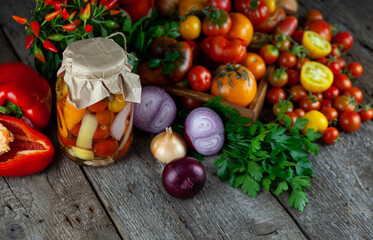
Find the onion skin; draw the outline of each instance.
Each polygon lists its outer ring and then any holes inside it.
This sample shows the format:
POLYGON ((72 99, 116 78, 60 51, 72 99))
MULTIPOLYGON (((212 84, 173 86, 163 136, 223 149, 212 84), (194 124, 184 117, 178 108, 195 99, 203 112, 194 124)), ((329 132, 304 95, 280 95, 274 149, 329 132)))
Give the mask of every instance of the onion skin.
POLYGON ((142 89, 141 103, 134 103, 134 125, 141 130, 152 133, 158 133, 162 131, 167 127, 171 126, 175 119, 177 110, 176 105, 173 99, 164 90, 157 87, 151 86, 147 86, 142 89))
POLYGON ((154 157, 161 162, 167 164, 173 160, 178 158, 185 157, 187 152, 187 145, 185 141, 182 136, 178 133, 172 131, 171 127, 166 129, 166 131, 159 134, 153 138, 150 149, 154 157))
POLYGON ((164 169, 162 175, 162 184, 166 191, 172 196, 176 198, 184 199, 191 198, 198 194, 203 188, 205 184, 206 180, 206 175, 205 170, 203 166, 199 161, 194 158, 190 157, 185 157, 173 161, 168 164, 164 169))
POLYGON ((222 121, 220 117, 212 110, 205 107, 201 107, 194 110, 190 113, 185 121, 184 126, 184 136, 189 145, 200 154, 207 156, 213 155, 219 152, 222 147, 223 147, 225 138, 224 133, 224 126, 222 121))
POLYGON ((175 13, 179 4, 181 0, 156 0, 155 3, 155 4, 157 11, 158 14, 163 17, 169 17, 171 13, 175 13))

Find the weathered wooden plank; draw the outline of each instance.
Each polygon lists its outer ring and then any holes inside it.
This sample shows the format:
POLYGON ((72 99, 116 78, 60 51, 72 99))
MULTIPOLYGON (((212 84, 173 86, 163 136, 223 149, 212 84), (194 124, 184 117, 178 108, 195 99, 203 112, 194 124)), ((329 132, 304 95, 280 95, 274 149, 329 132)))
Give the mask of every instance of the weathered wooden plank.
POLYGON ((264 236, 269 239, 304 239, 304 236, 293 221, 273 197, 267 192, 263 192, 254 200, 238 190, 233 189, 227 184, 220 181, 216 175, 216 169, 213 165, 214 159, 211 158, 204 163, 207 174, 207 182, 203 191, 193 199, 185 200, 178 200, 168 195, 164 190, 161 183, 161 177, 163 166, 154 159, 149 149, 152 135, 136 131, 133 145, 127 155, 116 164, 102 169, 90 168, 84 168, 96 191, 108 209, 110 214, 118 229, 124 238, 143 239, 155 239, 161 236, 167 239, 219 239, 260 239, 264 236))
MULTIPOLYGON (((17 178, 6 178, 0 177, 0 239, 121 239, 86 179, 79 166, 64 157, 59 149, 56 132, 55 117, 52 122, 48 127, 45 133, 50 137, 57 151, 53 163, 45 170, 40 173, 25 177, 17 178)), ((2 33, 2 29, 0 29, 0 63, 18 60, 16 56, 2 33)), ((18 38, 24 38, 24 32, 21 26, 17 26, 18 38)), ((0 19, 3 20, 3 11, 6 9, 1 8, 0 19)), ((8 36, 11 41, 13 37, 8 36)))

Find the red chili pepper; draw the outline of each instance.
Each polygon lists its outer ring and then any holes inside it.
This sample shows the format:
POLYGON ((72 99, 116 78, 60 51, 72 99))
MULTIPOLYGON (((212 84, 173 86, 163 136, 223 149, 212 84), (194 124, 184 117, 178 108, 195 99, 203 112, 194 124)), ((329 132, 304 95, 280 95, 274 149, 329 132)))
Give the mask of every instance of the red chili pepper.
POLYGON ((68 4, 68 0, 62 0, 63 4, 66 5, 68 4))
POLYGON ((62 9, 62 7, 63 3, 59 1, 52 1, 51 5, 55 8, 55 11, 58 11, 62 9))
POLYGON ((97 0, 90 0, 90 4, 93 5, 91 4, 96 4, 97 0))
POLYGON ((48 21, 52 21, 56 16, 60 14, 60 11, 56 11, 52 13, 51 13, 47 15, 46 14, 45 20, 48 21))
POLYGON ((83 13, 79 16, 83 19, 81 20, 85 20, 89 19, 89 18, 91 14, 91 10, 90 3, 88 3, 85 8, 82 12, 83 13))
POLYGON ((70 20, 72 20, 75 16, 77 12, 78 11, 74 11, 70 14, 69 19, 70 20))
POLYGON ((40 29, 40 25, 39 22, 35 21, 32 21, 30 25, 31 29, 33 32, 36 38, 38 38, 40 29))
MULTIPOLYGON (((8 152, 3 152, 0 156, 0 176, 13 177, 26 176, 41 171, 49 165, 53 159, 55 151, 52 143, 46 136, 28 126, 26 123, 19 119, 13 117, 2 115, 4 116, 0 116, 0 124, 2 124, 2 131, 9 132, 13 135, 12 142, 8 142, 8 152)), ((9 139, 4 139, 4 136, 0 136, 2 142, 9 139)))
POLYGON ((45 63, 45 58, 43 53, 41 49, 36 46, 35 45, 34 51, 35 52, 33 52, 36 58, 40 61, 44 63, 45 63))
POLYGON ((36 130, 40 131, 46 127, 49 121, 51 113, 52 96, 51 89, 47 81, 43 77, 39 75, 32 69, 26 65, 20 62, 10 62, 0 65, 0 106, 3 106, 3 111, 6 106, 6 101, 10 102, 20 108, 21 114, 19 115, 19 112, 9 111, 12 116, 20 116, 21 119, 36 130))
POLYGON ((43 43, 44 48, 45 48, 50 51, 57 53, 58 52, 56 48, 51 41, 47 40, 46 39, 43 43))
POLYGON ((32 44, 33 46, 34 41, 34 37, 30 35, 28 35, 27 37, 26 35, 25 44, 25 49, 27 49, 31 48, 32 44))
POLYGON ((20 17, 15 15, 12 16, 15 21, 20 24, 26 24, 27 23, 27 19, 25 18, 20 17))
POLYGON ((84 30, 88 33, 92 32, 93 28, 92 25, 88 24, 84 27, 84 30))
POLYGON ((45 0, 45 4, 46 6, 51 5, 52 1, 53 0, 45 0))
POLYGON ((82 22, 81 21, 80 19, 77 19, 73 21, 73 24, 77 25, 75 26, 80 26, 82 22))
POLYGON ((66 9, 67 8, 63 8, 62 12, 62 16, 64 20, 68 20, 69 19, 69 15, 66 9))
POLYGON ((100 4, 106 7, 107 9, 108 10, 109 10, 116 4, 118 0, 102 0, 101 2, 100 0, 100 4))
POLYGON ((120 10, 110 10, 110 15, 114 16, 115 15, 119 14, 120 12, 120 10))
POLYGON ((72 32, 76 30, 76 25, 73 23, 72 23, 62 26, 63 29, 67 31, 71 31, 72 32))

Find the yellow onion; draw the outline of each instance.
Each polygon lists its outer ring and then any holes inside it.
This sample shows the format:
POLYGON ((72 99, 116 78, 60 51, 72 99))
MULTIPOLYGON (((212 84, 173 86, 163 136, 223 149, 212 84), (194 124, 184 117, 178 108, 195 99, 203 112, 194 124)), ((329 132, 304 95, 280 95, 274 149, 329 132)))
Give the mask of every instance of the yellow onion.
POLYGON ((187 146, 185 141, 181 135, 177 133, 172 131, 171 127, 167 128, 166 127, 166 131, 158 134, 154 138, 151 143, 151 151, 154 157, 161 162, 167 164, 173 160, 179 158, 186 156, 187 150, 187 146))

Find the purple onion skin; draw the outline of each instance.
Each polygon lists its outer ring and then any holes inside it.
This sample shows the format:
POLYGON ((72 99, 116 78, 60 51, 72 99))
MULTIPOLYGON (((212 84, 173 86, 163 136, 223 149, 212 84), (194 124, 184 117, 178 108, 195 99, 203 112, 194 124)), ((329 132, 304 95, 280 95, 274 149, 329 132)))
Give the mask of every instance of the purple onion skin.
POLYGON ((134 103, 134 125, 139 129, 148 132, 155 133, 159 133, 165 130, 165 128, 171 126, 175 119, 177 110, 176 105, 174 101, 167 92, 162 89, 158 87, 150 86, 142 88, 141 103, 134 103))
POLYGON ((194 158, 190 157, 184 157, 173 161, 166 165, 163 171, 162 176, 162 184, 165 190, 172 196, 176 198, 183 199, 191 198, 198 194, 203 188, 205 184, 206 180, 206 175, 205 170, 203 166, 199 161, 194 158))
POLYGON ((222 121, 220 117, 212 110, 205 107, 201 107, 194 110, 190 113, 185 121, 184 126, 184 137, 188 143, 194 150, 203 155, 208 156, 213 155, 218 153, 223 146, 225 138, 224 131, 224 126, 222 121))

